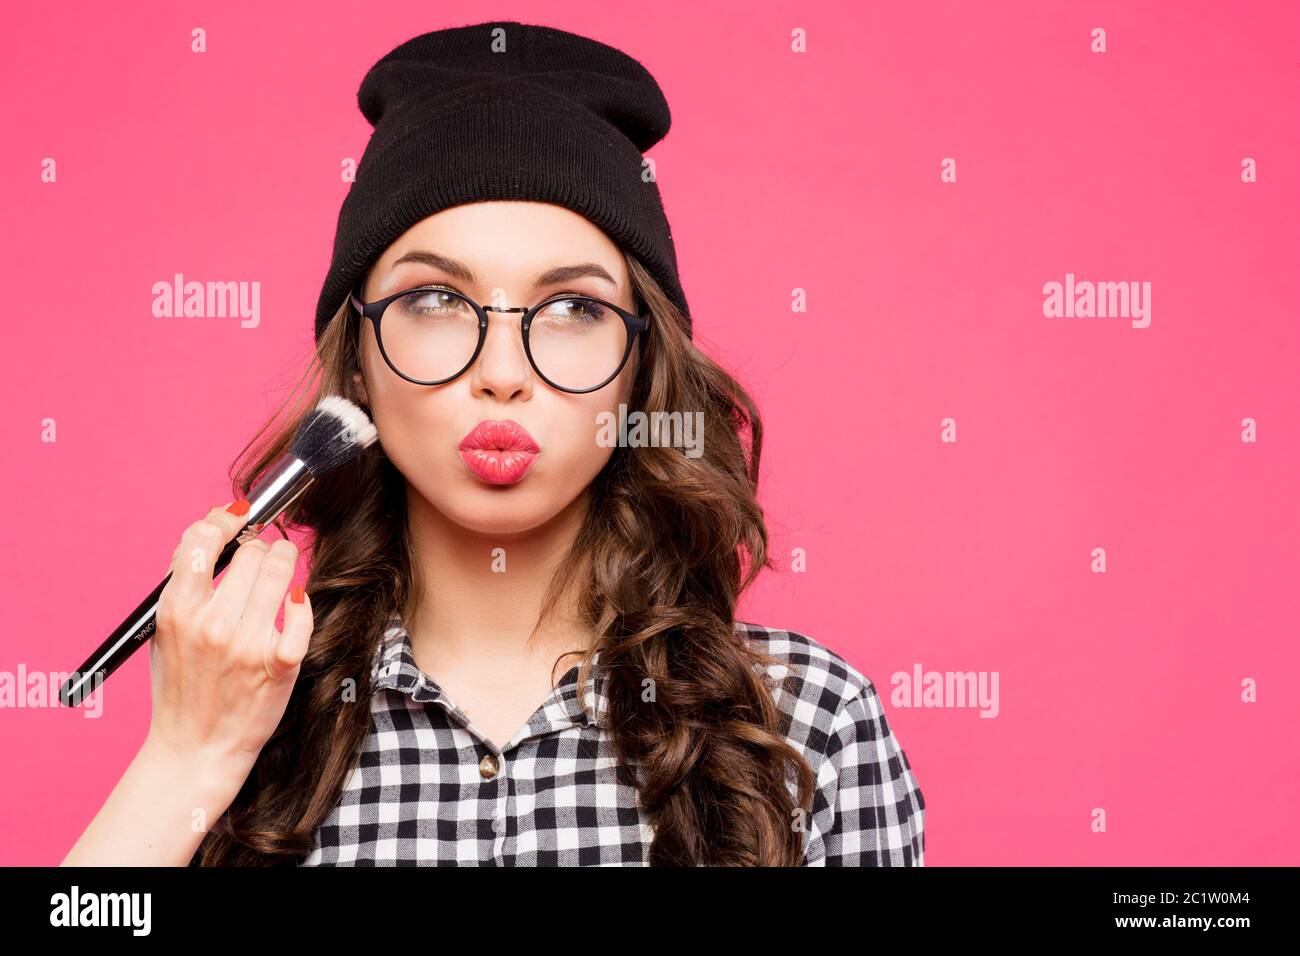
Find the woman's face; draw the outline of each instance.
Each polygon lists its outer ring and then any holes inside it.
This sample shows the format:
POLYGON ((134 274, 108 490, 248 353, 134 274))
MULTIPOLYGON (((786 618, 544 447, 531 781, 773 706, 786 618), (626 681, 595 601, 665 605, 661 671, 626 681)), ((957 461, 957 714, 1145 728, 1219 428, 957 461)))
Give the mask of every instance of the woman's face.
MULTIPOLYGON (((521 313, 489 313, 489 328, 480 354, 460 377, 443 385, 423 386, 402 379, 388 366, 378 348, 372 321, 361 323, 360 372, 353 375, 372 414, 385 452, 407 481, 431 506, 458 525, 486 535, 525 532, 548 521, 577 498, 606 464, 614 449, 596 441, 604 411, 617 417, 619 405, 628 401, 636 372, 639 344, 617 377, 603 388, 583 394, 565 393, 541 380, 527 358, 520 332, 521 313), (512 422, 523 428, 539 450, 534 456, 489 448, 502 434, 492 429, 481 430, 478 450, 461 444, 483 421, 512 422)), ((564 207, 533 201, 484 201, 448 208, 412 226, 386 249, 367 275, 362 298, 366 303, 429 283, 447 287, 485 306, 530 306, 562 293, 590 295, 634 312, 634 295, 623 257, 611 239, 588 219, 564 207)), ((533 332, 534 355, 539 351, 540 335, 536 323, 533 332)), ((573 315, 558 306, 553 315, 573 315)), ((433 297, 428 304, 448 303, 433 297)), ((385 319, 385 346, 390 342, 385 319)))

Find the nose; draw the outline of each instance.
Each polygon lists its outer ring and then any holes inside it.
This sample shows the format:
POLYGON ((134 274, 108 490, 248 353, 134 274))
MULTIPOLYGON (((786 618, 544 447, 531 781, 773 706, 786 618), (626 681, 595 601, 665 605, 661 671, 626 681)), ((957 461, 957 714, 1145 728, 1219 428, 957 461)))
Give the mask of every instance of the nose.
POLYGON ((520 327, 522 311, 500 313, 488 310, 488 328, 482 348, 470 371, 472 392, 502 401, 530 397, 533 385, 532 370, 524 349, 520 327))

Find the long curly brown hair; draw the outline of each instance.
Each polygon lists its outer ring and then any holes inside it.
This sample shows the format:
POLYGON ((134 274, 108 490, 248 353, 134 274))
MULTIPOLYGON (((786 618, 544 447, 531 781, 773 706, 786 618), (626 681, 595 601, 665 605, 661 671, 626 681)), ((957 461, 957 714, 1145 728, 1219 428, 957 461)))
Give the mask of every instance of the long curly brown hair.
MULTIPOLYGON (((579 681, 587 680, 597 651, 620 772, 635 783, 655 831, 650 865, 800 865, 803 854, 803 820, 810 811, 815 776, 800 752, 785 738, 789 721, 775 704, 766 666, 776 662, 747 643, 734 626, 737 599, 764 567, 771 567, 763 514, 756 497, 763 429, 754 401, 733 377, 695 347, 683 316, 635 256, 624 252, 637 297, 653 314, 645 335, 628 408, 645 411, 704 410, 703 455, 693 458, 672 447, 617 448, 592 485, 591 503, 580 531, 549 586, 541 615, 544 620, 570 586, 580 595, 579 608, 598 639, 580 660, 579 681), (654 707, 641 701, 646 678, 654 680, 654 707)), ((294 865, 313 848, 315 829, 335 806, 369 729, 370 666, 391 616, 417 606, 421 597, 406 520, 405 480, 376 442, 354 461, 320 479, 275 525, 286 534, 285 521, 308 532, 314 632, 285 713, 233 803, 199 845, 190 865, 294 865)), ((297 426, 323 395, 338 394, 364 407, 351 378, 358 364, 359 315, 345 304, 330 322, 299 385, 242 451, 231 470, 234 486, 245 496, 268 467, 288 451, 297 426)))

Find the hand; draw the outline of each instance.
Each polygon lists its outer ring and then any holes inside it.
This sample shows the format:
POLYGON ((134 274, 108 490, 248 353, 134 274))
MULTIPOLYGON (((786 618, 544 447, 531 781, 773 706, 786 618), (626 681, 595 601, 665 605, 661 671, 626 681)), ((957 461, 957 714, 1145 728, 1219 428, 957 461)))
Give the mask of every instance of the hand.
POLYGON ((251 770, 261 750, 282 719, 314 626, 310 603, 300 587, 293 590, 302 603, 285 597, 299 556, 295 544, 280 538, 270 545, 258 538, 239 545, 219 585, 214 587, 214 564, 223 547, 242 530, 247 517, 218 506, 186 529, 172 558, 171 577, 160 595, 156 614, 157 630, 151 641, 151 683, 153 710, 147 743, 153 751, 170 753, 190 764, 197 758, 216 773, 227 774, 237 791, 251 770), (274 627, 280 605, 284 606, 284 633, 274 627))

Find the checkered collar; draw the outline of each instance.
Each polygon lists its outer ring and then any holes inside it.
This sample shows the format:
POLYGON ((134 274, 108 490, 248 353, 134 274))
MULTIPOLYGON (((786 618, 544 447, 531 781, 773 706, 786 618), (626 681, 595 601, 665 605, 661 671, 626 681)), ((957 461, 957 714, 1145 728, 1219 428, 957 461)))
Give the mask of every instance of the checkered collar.
MULTIPOLYGON (((409 634, 398 616, 393 616, 374 655, 371 673, 372 687, 392 689, 407 695, 414 701, 437 704, 465 725, 469 720, 431 676, 422 672, 415 662, 409 634)), ((529 736, 577 725, 606 727, 607 700, 603 693, 604 676, 598 651, 593 658, 592 671, 580 693, 577 684, 579 669, 576 664, 561 676, 551 694, 527 726, 529 736)))

